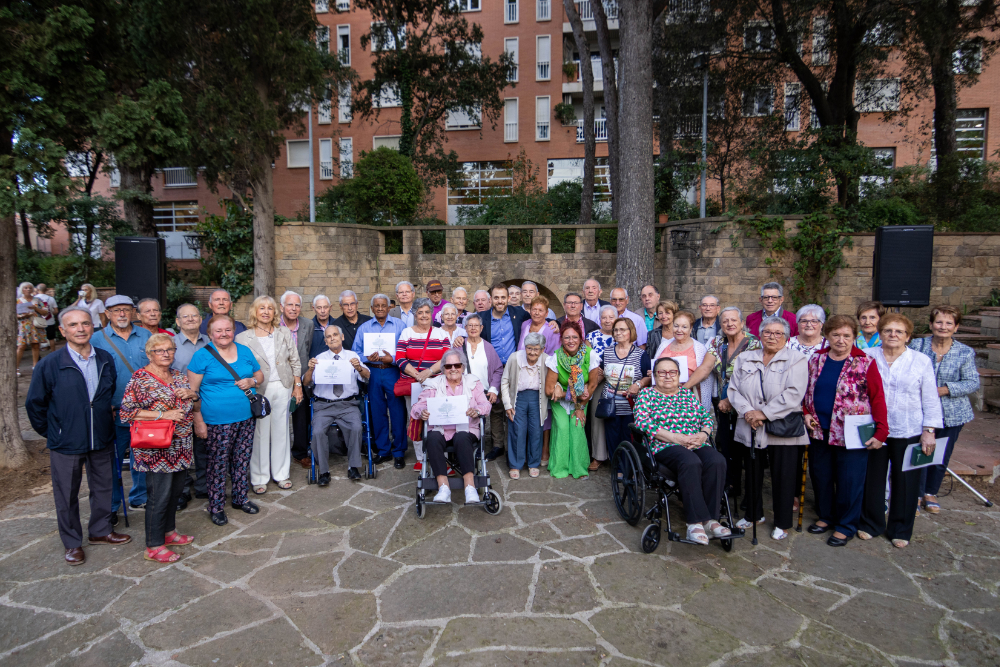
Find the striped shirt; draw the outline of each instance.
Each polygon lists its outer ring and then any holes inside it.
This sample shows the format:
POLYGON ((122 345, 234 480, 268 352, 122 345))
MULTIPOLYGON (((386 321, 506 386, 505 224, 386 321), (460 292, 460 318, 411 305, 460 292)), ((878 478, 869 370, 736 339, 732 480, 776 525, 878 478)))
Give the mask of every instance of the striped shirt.
POLYGON ((426 370, 439 360, 451 346, 451 340, 447 333, 439 328, 434 327, 430 328, 430 337, 428 341, 428 333, 418 333, 411 327, 407 327, 400 335, 397 342, 395 359, 401 371, 410 365, 415 365, 417 371, 426 370))
POLYGON ((616 416, 625 416, 633 414, 628 400, 619 392, 624 392, 634 383, 642 380, 651 367, 650 355, 634 344, 625 358, 620 358, 617 353, 616 346, 612 344, 604 349, 601 358, 601 367, 606 379, 604 391, 604 397, 609 398, 614 395, 617 387, 619 393, 615 396, 616 416))

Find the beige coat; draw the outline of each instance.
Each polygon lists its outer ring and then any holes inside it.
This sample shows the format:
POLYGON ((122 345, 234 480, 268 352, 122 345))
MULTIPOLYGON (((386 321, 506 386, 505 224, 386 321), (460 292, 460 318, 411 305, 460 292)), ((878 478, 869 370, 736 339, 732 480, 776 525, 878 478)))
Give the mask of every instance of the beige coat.
MULTIPOLYGON (((275 361, 279 378, 285 388, 292 389, 294 377, 301 377, 301 364, 297 348, 295 346, 290 332, 287 328, 278 326, 274 331, 275 347, 275 361)), ((258 388, 258 393, 262 394, 266 392, 269 375, 269 364, 264 351, 253 329, 248 329, 236 336, 235 341, 250 348, 262 370, 265 379, 258 388)))
MULTIPOLYGON (((504 369, 501 381, 501 399, 505 410, 514 409, 517 401, 517 390, 520 367, 518 361, 519 356, 525 354, 522 349, 511 355, 504 369)), ((537 362, 540 373, 539 400, 540 421, 543 425, 548 414, 548 398, 545 393, 545 387, 546 369, 545 364, 547 356, 543 351, 537 362)))
MULTIPOLYGON (((770 420, 780 419, 793 412, 800 411, 808 382, 807 357, 801 353, 786 346, 778 351, 766 367, 763 362, 764 351, 760 349, 744 352, 737 357, 728 390, 728 398, 739 416, 736 427, 735 440, 747 446, 751 445, 751 428, 743 417, 748 411, 759 410, 770 420), (761 376, 767 398, 765 402, 761 389, 761 376)), ((755 441, 757 449, 773 445, 795 445, 808 444, 809 438, 807 433, 795 438, 781 438, 768 434, 763 426, 756 430, 755 441)))

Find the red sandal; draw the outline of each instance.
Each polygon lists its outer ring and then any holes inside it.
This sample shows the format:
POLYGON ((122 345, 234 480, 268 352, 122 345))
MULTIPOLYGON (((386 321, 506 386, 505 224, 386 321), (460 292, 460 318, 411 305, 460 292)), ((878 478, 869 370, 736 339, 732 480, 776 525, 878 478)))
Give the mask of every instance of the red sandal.
POLYGON ((174 532, 166 536, 165 545, 186 545, 191 543, 195 540, 194 536, 186 535, 182 535, 174 531, 174 532))
POLYGON ((164 564, 174 563, 180 559, 179 555, 161 546, 154 549, 147 548, 144 554, 144 559, 164 564))

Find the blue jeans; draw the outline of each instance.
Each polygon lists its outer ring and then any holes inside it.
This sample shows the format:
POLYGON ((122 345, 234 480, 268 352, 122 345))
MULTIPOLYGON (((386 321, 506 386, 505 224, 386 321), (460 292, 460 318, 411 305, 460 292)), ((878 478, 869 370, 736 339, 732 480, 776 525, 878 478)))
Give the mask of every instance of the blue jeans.
POLYGON ((521 469, 526 463, 528 468, 539 468, 541 463, 542 443, 543 435, 539 405, 539 392, 535 390, 526 390, 517 393, 514 421, 508 421, 507 437, 508 461, 510 469, 521 469))
POLYGON ((922 499, 924 495, 937 495, 951 458, 957 439, 964 424, 958 425, 937 430, 935 438, 947 438, 946 450, 942 465, 933 465, 922 468, 919 489, 918 497, 922 499))
POLYGON ((848 449, 844 447, 830 445, 823 441, 811 439, 809 447, 809 468, 813 485, 818 518, 845 536, 852 537, 857 531, 861 514, 869 453, 868 449, 848 449))
MULTIPOLYGON (((130 446, 130 426, 120 421, 118 410, 115 408, 114 415, 116 434, 116 449, 119 465, 127 452, 130 462, 132 487, 129 493, 129 502, 133 505, 144 505, 147 501, 146 476, 145 472, 135 472, 134 463, 130 446)), ((121 490, 116 479, 113 486, 112 512, 117 512, 121 505, 121 490)))
POLYGON ((370 368, 370 376, 368 384, 370 415, 371 422, 370 426, 371 436, 374 441, 374 448, 380 456, 389 455, 391 445, 391 456, 396 457, 404 457, 407 448, 406 429, 406 411, 403 399, 394 395, 393 387, 400 376, 399 369, 395 366, 388 368, 370 368), (392 442, 389 442, 389 428, 385 421, 387 411, 391 422, 392 442))

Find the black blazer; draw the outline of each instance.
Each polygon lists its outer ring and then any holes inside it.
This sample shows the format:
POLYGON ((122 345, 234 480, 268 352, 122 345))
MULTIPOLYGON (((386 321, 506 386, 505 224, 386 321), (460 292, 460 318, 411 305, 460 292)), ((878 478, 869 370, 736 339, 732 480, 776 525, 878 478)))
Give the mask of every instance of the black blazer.
MULTIPOLYGON (((526 321, 530 320, 530 317, 523 309, 515 307, 514 308, 508 307, 506 312, 510 317, 513 328, 514 338, 514 346, 517 350, 520 340, 522 324, 526 321)), ((477 312, 482 321, 483 328, 481 337, 493 344, 491 327, 492 317, 492 309, 485 311, 477 312)))
MULTIPOLYGON (((600 328, 598 324, 587 318, 581 316, 584 326, 584 332, 585 336, 590 334, 591 332, 599 329, 600 328)), ((557 319, 556 322, 561 326, 565 320, 565 316, 564 316, 557 319)))

